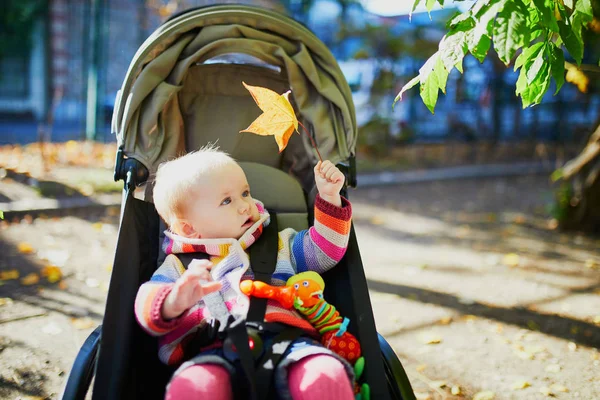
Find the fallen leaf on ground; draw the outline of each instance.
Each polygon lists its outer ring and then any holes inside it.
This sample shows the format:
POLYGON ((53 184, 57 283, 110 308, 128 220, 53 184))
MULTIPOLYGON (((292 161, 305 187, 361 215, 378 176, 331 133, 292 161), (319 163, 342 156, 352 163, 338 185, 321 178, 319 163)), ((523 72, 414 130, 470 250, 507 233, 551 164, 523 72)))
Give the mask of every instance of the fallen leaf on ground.
POLYGON ((426 344, 438 344, 442 342, 442 338, 438 335, 434 334, 426 334, 421 337, 423 343, 426 344))
POLYGON ((540 329, 539 325, 534 321, 530 320, 526 322, 528 323, 527 324, 528 328, 532 330, 536 330, 536 331, 540 329))
POLYGON ((461 317, 463 318, 462 319, 467 322, 475 321, 478 317, 474 315, 465 315, 461 317))
POLYGON ((0 298, 0 306, 11 305, 13 302, 11 298, 5 297, 7 298, 0 298))
POLYGON ((11 269, 11 270, 0 271, 0 280, 11 280, 18 279, 19 277, 19 271, 15 269, 11 269))
POLYGON ((416 369, 416 371, 420 372, 424 371, 427 367, 427 365, 425 364, 420 364, 422 365, 418 365, 415 369, 416 369))
POLYGON ((22 254, 30 254, 34 252, 34 250, 32 246, 28 243, 24 242, 20 242, 17 246, 17 251, 22 254))
POLYGON ((462 391, 460 386, 456 385, 451 387, 451 394, 455 396, 458 396, 462 394, 462 391))
POLYGON ((84 318, 73 318, 71 321, 74 327, 79 330, 83 330, 88 329, 96 325, 96 324, 91 318, 87 317, 82 317, 84 318))
POLYGON ((496 394, 492 391, 483 391, 476 393, 473 398, 473 400, 494 400, 496 396, 496 394))
POLYGON ((596 261, 592 259, 589 259, 585 261, 585 265, 587 268, 594 269, 598 269, 600 268, 600 264, 596 262, 596 261))
POLYGON ((51 265, 43 268, 41 272, 41 275, 47 279, 49 283, 55 283, 61 280, 63 275, 62 272, 61 268, 56 266, 51 265))
POLYGON ((575 335, 579 333, 580 329, 580 327, 578 326, 571 326, 570 331, 570 333, 575 335))
POLYGON ((452 321, 452 317, 444 317, 439 320, 438 323, 442 325, 447 325, 451 323, 452 321))
POLYGON ((373 216, 370 220, 370 223, 374 225, 380 225, 384 224, 385 220, 381 217, 376 215, 377 216, 373 216))
POLYGON ((36 273, 30 273, 24 277, 20 280, 21 284, 26 286, 33 285, 39 283, 40 278, 38 274, 36 273))
POLYGON ((431 381, 430 384, 433 387, 440 388, 444 388, 442 387, 447 386, 447 381, 443 380, 440 380, 436 381, 431 381))
POLYGON ((516 267, 519 265, 520 259, 518 254, 514 253, 508 253, 510 254, 506 254, 503 258, 503 264, 510 267, 516 267))
POLYGON ((92 227, 97 231, 101 231, 103 227, 104 224, 99 222, 92 224, 92 227))
POLYGON ((517 390, 524 389, 531 386, 530 382, 529 382, 526 380, 521 380, 514 383, 513 382, 512 388, 513 390, 517 390))
POLYGON ((66 290, 68 287, 67 283, 64 281, 60 281, 58 285, 59 289, 62 290, 66 290))

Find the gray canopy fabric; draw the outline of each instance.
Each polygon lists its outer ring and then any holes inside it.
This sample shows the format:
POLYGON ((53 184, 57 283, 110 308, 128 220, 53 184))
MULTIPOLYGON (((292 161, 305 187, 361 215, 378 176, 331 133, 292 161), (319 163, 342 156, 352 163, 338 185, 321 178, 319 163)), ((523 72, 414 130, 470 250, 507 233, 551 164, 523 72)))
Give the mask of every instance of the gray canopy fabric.
POLYGON ((113 130, 126 155, 137 159, 153 173, 160 163, 217 138, 219 146, 240 161, 253 161, 285 169, 302 176, 318 159, 305 133, 294 134, 287 149, 279 155, 273 138, 238 133, 261 113, 241 82, 268 87, 280 93, 292 89, 292 101, 300 119, 313 134, 321 155, 335 163, 347 161, 354 152, 357 133, 354 107, 349 87, 333 55, 308 29, 289 18, 275 12, 251 6, 225 5, 198 9, 186 13, 164 24, 141 46, 132 62, 115 104, 113 130), (229 54, 247 54, 263 61, 276 69, 250 65, 216 64, 210 61, 229 54))

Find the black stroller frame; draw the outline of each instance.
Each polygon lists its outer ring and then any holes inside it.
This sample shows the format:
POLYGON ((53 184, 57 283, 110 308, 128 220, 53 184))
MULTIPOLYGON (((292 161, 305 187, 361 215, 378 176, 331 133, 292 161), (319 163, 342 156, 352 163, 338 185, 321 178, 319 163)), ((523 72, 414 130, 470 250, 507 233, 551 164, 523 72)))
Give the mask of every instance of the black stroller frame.
MULTIPOLYGON (((125 184, 121 218, 114 263, 103 323, 91 333, 78 352, 61 397, 67 400, 84 399, 93 380, 92 399, 163 399, 165 387, 174 370, 158 361, 156 338, 151 337, 142 330, 135 319, 133 307, 137 290, 141 284, 149 280, 156 268, 161 257, 160 236, 164 226, 152 203, 135 197, 134 192, 147 181, 151 174, 146 165, 128 154, 121 145, 117 154, 115 170, 115 180, 123 180, 125 184)), ((355 335, 361 344, 366 367, 363 380, 370 385, 371 399, 392 399, 411 400, 415 399, 409 380, 399 360, 390 345, 376 330, 366 280, 355 233, 352 226, 346 254, 337 266, 322 275, 326 283, 325 297, 350 319, 349 331, 355 335)), ((346 164, 339 164, 347 176, 346 180, 352 187, 357 180, 353 155, 346 164)), ((285 19, 289 18, 273 12, 255 7, 235 5, 234 9, 285 19)), ((212 6, 204 9, 223 9, 228 6, 212 6)), ((311 194, 305 191, 305 199, 310 203, 311 194)), ((278 213, 287 211, 274 209, 278 213)), ((346 187, 343 194, 347 196, 346 187)))

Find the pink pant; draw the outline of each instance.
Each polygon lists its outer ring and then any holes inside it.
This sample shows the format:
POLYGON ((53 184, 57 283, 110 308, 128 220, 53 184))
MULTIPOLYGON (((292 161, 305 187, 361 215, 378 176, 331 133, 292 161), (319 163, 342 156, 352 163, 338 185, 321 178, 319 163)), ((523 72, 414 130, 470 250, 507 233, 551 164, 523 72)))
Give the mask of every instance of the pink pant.
MULTIPOLYGON (((350 400, 354 399, 352 387, 342 363, 333 357, 326 355, 314 355, 305 358, 289 367, 288 377, 290 392, 294 400, 334 399, 345 400, 350 400)), ((171 381, 165 399, 169 400, 209 398, 215 400, 229 400, 233 398, 231 384, 228 372, 223 367, 212 364, 194 365, 182 371, 171 381)))

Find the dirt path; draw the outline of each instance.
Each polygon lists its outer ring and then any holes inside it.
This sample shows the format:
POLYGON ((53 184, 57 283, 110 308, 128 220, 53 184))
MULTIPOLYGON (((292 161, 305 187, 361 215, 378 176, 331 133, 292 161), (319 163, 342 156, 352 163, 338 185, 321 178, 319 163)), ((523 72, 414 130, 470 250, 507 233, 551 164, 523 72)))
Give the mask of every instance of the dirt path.
POLYGON ((551 395, 563 399, 600 399, 600 283, 600 240, 564 234, 551 229, 545 208, 551 197, 546 179, 542 177, 522 177, 508 179, 462 180, 410 185, 354 191, 353 196, 356 228, 370 288, 378 329, 395 348, 409 373, 420 398, 451 398, 451 388, 456 385, 467 399, 477 392, 494 393, 496 399, 543 399, 551 395))
MULTIPOLYGON (((496 399, 543 399, 546 388, 559 399, 600 399, 600 356, 595 348, 600 348, 600 240, 558 233, 549 229, 544 206, 550 199, 546 177, 521 178, 453 181, 356 190, 352 192, 357 233, 368 279, 378 327, 398 352, 421 399, 451 398, 451 386, 460 386, 461 398, 471 399, 476 392, 493 391, 496 399)), ((91 330, 101 321, 117 232, 117 209, 102 213, 55 219, 37 219, 15 224, 0 223, 0 272, 19 271, 19 279, 0 282, 0 399, 57 399, 76 353, 91 330), (20 279, 33 272, 39 274, 50 263, 62 267, 63 280, 51 284, 43 275, 38 283, 24 286, 20 279)))

